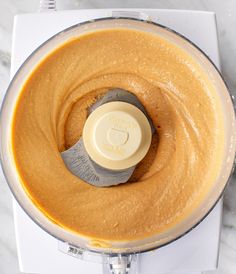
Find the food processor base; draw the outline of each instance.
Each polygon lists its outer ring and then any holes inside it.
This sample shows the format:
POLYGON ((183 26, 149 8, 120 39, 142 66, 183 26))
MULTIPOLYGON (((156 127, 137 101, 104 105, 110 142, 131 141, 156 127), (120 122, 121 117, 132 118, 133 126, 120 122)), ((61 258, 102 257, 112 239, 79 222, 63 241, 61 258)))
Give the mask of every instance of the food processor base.
MULTIPOLYGON (((222 201, 220 201, 213 210, 199 225, 186 235, 170 244, 157 250, 137 255, 132 263, 134 268, 132 273, 145 274, 169 274, 173 273, 198 274, 203 271, 215 269, 217 267, 222 208, 222 201)), ((59 274, 68 273, 72 274, 83 273, 92 274, 109 273, 109 264, 101 265, 101 256, 85 256, 77 249, 69 246, 59 241, 45 232, 28 217, 14 199, 14 215, 17 245, 20 270, 26 273, 36 273, 47 274, 55 273, 59 274)), ((21 15, 15 17, 13 39, 11 77, 15 72, 32 51, 51 36, 65 28, 77 23, 100 17, 111 17, 115 10, 105 9, 103 10, 89 10, 63 11, 42 13, 21 15)), ((169 27, 179 32, 191 40, 207 53, 219 68, 219 57, 217 39, 217 32, 214 12, 191 11, 140 9, 117 9, 116 12, 124 11, 124 16, 135 16, 139 12, 144 15, 149 19, 169 27)))

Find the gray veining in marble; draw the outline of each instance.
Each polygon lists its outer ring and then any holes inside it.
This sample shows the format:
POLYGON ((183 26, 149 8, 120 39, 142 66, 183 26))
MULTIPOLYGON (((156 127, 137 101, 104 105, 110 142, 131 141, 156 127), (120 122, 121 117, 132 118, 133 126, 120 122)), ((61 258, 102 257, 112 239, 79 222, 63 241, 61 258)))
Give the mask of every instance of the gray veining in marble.
MULTIPOLYGON (((109 0, 59 0, 58 9, 98 8, 158 8, 183 9, 200 10, 215 11, 217 15, 218 28, 222 68, 223 75, 231 91, 236 95, 236 34, 235 30, 236 26, 236 0, 179 0, 135 0, 131 1, 127 0, 109 0)), ((33 12, 38 9, 38 0, 0 0, 0 104, 9 82, 9 75, 11 51, 11 37, 13 22, 13 16, 18 13, 33 12)), ((1 170, 0 171, 0 274, 15 274, 19 273, 17 260, 12 211, 12 203, 10 190, 8 188, 1 170)), ((224 200, 223 227, 221 238, 219 265, 218 270, 210 273, 213 274, 236 274, 236 174, 226 189, 224 200)))

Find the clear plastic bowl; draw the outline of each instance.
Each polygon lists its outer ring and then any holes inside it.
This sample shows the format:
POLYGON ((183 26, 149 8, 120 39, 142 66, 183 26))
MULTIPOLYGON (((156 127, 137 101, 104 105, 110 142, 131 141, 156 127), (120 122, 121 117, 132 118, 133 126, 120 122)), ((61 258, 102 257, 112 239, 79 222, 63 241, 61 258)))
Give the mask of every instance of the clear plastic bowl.
POLYGON ((198 224, 209 213, 221 196, 232 171, 235 157, 236 143, 236 125, 234 109, 230 94, 218 70, 203 52, 188 40, 179 34, 165 27, 152 22, 128 18, 104 18, 87 22, 73 26, 55 35, 33 52, 20 68, 11 82, 3 102, 0 121, 1 139, 1 160, 4 173, 13 194, 17 201, 28 215, 42 228, 50 234, 63 241, 79 247, 82 249, 100 253, 115 254, 119 253, 126 254, 143 252, 157 248, 173 241, 185 234, 198 224), (121 242, 110 242, 110 247, 97 247, 89 245, 90 239, 81 236, 70 231, 66 230, 50 221, 31 201, 23 189, 18 177, 16 169, 13 160, 10 141, 11 131, 11 123, 16 102, 22 86, 29 73, 42 58, 61 44, 73 37, 78 37, 88 32, 104 29, 117 28, 121 27, 149 32, 159 35, 182 48, 192 56, 200 65, 210 78, 221 100, 222 108, 224 111, 225 131, 226 141, 223 164, 220 171, 220 175, 215 182, 213 187, 199 207, 188 218, 169 230, 151 237, 140 240, 121 242))

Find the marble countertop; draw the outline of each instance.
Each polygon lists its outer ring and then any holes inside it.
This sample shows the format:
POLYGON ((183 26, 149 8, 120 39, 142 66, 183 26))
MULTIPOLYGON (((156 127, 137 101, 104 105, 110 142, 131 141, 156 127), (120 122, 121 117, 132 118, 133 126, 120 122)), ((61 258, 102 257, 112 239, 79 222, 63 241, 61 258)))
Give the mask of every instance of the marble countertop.
MULTIPOLYGON (((103 8, 156 8, 179 9, 204 10, 216 12, 217 18, 222 70, 223 75, 227 83, 230 90, 236 95, 236 38, 235 32, 236 20, 236 0, 197 0, 149 0, 145 1, 141 0, 81 0, 60 0, 57 5, 58 9, 103 8)), ((13 21, 13 16, 18 13, 35 12, 38 8, 39 0, 7 0, 9 1, 0 0, 0 103, 7 87, 9 83, 10 62, 11 54, 11 40, 13 21)), ((226 190, 224 197, 223 226, 221 237, 219 264, 218 270, 207 273, 216 274, 236 274, 236 175, 235 173, 226 190)), ((14 233, 11 193, 5 181, 2 171, 0 171, 0 274, 19 274, 16 250, 16 245, 14 233)))

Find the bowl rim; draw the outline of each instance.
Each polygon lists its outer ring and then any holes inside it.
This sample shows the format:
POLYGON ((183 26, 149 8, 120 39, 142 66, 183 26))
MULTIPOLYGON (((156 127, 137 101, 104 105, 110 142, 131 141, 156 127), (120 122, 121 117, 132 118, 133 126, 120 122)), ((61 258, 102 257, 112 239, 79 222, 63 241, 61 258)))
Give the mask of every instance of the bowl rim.
MULTIPOLYGON (((48 42, 52 40, 58 36, 71 30, 79 27, 84 25, 88 25, 96 22, 110 20, 130 20, 137 21, 153 25, 161 28, 183 39, 201 53, 213 67, 219 76, 225 86, 231 100, 234 112, 234 119, 236 119, 236 112, 235 105, 233 100, 232 95, 225 80, 220 71, 214 63, 204 51, 188 38, 182 34, 168 27, 153 21, 125 16, 118 16, 114 17, 108 17, 98 18, 81 22, 73 25, 58 32, 49 38, 37 47, 25 60, 20 66, 17 70, 10 82, 3 98, 1 107, 0 112, 0 117, 2 117, 3 108, 5 104, 9 90, 11 90, 12 85, 15 80, 23 67, 29 62, 33 55, 46 45, 48 42)), ((104 249, 99 250, 93 249, 89 247, 86 249, 82 247, 69 243, 68 244, 79 248, 82 250, 97 254, 105 254, 109 255, 120 254, 130 255, 135 254, 139 254, 155 250, 172 243, 181 238, 187 234, 199 225, 210 213, 222 197, 225 190, 233 174, 234 169, 236 164, 235 160, 236 158, 236 150, 234 153, 234 160, 232 164, 231 171, 225 183, 223 188, 218 197, 213 204, 203 216, 191 227, 172 239, 161 244, 151 247, 144 248, 136 251, 131 252, 123 250, 120 252, 115 249, 108 252, 103 250, 104 249)), ((45 228, 40 222, 33 217, 21 203, 11 185, 7 177, 1 150, 0 153, 0 160, 4 176, 14 198, 23 210, 31 220, 47 233, 60 241, 66 242, 45 228)), ((2 122, 0 120, 0 136, 3 130, 2 122)))

